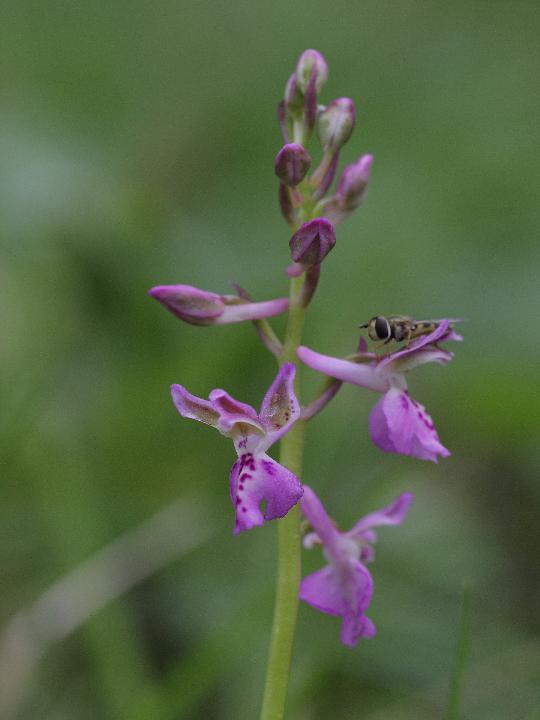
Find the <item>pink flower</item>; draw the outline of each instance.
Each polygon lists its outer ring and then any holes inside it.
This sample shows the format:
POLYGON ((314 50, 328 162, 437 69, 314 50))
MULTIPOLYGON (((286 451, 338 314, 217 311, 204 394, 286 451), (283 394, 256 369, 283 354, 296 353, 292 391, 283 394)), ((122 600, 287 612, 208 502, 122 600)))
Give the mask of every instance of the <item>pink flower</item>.
POLYGON ((371 436, 374 443, 385 452, 392 452, 437 462, 438 456, 446 457, 451 454, 441 443, 431 417, 420 403, 410 397, 407 389, 406 372, 429 361, 446 364, 454 354, 437 346, 437 342, 445 340, 461 340, 462 338, 449 328, 449 321, 443 320, 433 332, 414 341, 406 348, 379 358, 373 353, 358 353, 354 360, 345 360, 321 354, 302 346, 297 351, 298 356, 306 365, 331 377, 367 388, 383 394, 370 413, 369 422, 371 436))
POLYGON ((266 451, 283 435, 287 432, 300 415, 300 408, 292 387, 296 370, 294 364, 286 363, 280 369, 264 398, 259 413, 252 407, 236 400, 222 389, 213 390, 207 400, 192 395, 181 385, 172 385, 171 390, 174 404, 181 415, 215 427, 220 432, 233 440, 239 459, 233 464, 230 475, 230 494, 236 517, 234 530, 235 534, 263 524, 265 520, 283 517, 298 501, 302 495, 302 486, 294 474, 267 455, 266 451), (260 506, 263 501, 267 504, 263 515, 260 506))
POLYGON ((373 580, 364 563, 370 562, 375 558, 371 545, 377 541, 377 534, 372 528, 383 525, 399 525, 403 520, 414 497, 409 493, 402 494, 388 506, 363 517, 347 532, 340 532, 327 514, 319 499, 310 487, 304 485, 304 493, 301 503, 301 510, 314 530, 304 537, 304 546, 310 548, 322 543, 328 563, 324 568, 305 577, 300 586, 300 598, 322 612, 342 617, 341 640, 345 645, 354 646, 360 637, 372 638, 376 631, 373 622, 364 614, 370 603, 373 592, 373 580))

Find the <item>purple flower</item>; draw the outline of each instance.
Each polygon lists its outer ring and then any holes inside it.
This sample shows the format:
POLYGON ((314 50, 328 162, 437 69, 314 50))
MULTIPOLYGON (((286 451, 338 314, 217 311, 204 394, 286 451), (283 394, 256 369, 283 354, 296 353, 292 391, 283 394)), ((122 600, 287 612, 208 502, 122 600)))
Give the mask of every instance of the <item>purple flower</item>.
POLYGON ((186 322, 195 325, 212 325, 239 322, 246 320, 257 320, 281 314, 287 310, 289 303, 288 299, 284 298, 263 302, 246 302, 243 298, 233 295, 220 295, 187 285, 171 285, 157 286, 150 289, 149 294, 161 303, 172 313, 186 322))
POLYGON ((385 452, 391 452, 437 462, 438 455, 445 457, 451 454, 441 443, 432 420, 422 405, 409 396, 405 373, 420 365, 430 362, 446 364, 454 354, 437 346, 438 341, 463 339, 449 328, 449 321, 443 320, 433 332, 414 341, 408 347, 380 358, 373 353, 358 353, 354 361, 335 358, 317 353, 306 347, 298 348, 297 355, 306 365, 331 377, 358 385, 383 394, 372 410, 369 419, 371 437, 374 443, 385 452))
POLYGON ((264 398, 259 413, 252 407, 236 400, 223 390, 218 389, 211 391, 208 401, 192 395, 182 386, 176 384, 171 387, 173 401, 179 413, 184 417, 194 419, 214 427, 220 432, 233 440, 239 459, 233 464, 230 475, 230 495, 236 513, 235 534, 263 524, 267 520, 283 517, 298 501, 302 495, 302 486, 294 474, 268 456, 266 452, 281 436, 285 434, 299 417, 300 409, 293 387, 296 368, 292 363, 286 363, 280 369, 264 398), (263 517, 259 504, 264 501, 266 505, 263 517))
POLYGON ((373 622, 364 614, 370 603, 373 592, 373 579, 364 564, 375 559, 371 545, 378 540, 374 527, 384 525, 399 525, 403 520, 414 497, 409 493, 401 494, 389 506, 364 516, 347 532, 341 532, 329 517, 317 496, 310 487, 305 486, 300 509, 314 530, 304 537, 304 547, 311 548, 321 543, 329 564, 322 569, 305 577, 301 582, 299 597, 324 613, 342 617, 341 640, 345 645, 354 646, 360 637, 372 638, 376 631, 373 622))

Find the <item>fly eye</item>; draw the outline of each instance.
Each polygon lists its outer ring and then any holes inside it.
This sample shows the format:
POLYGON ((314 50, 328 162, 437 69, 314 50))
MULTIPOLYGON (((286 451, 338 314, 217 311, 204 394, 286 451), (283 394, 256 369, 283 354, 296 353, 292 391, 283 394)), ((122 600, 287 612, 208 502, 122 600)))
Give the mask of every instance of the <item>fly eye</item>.
POLYGON ((391 333, 390 328, 389 322, 386 318, 382 316, 377 316, 375 320, 374 326, 377 337, 381 340, 385 340, 389 338, 391 333))

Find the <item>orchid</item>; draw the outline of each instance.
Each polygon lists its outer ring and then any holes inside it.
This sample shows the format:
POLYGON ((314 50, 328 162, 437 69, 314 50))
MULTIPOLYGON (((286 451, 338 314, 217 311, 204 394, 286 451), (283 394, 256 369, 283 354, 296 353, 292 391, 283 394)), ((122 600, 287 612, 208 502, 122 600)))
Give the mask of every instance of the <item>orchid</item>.
POLYGON ((373 594, 373 580, 364 563, 373 561, 374 555, 371 545, 378 540, 374 527, 385 525, 398 525, 403 521, 413 498, 412 494, 405 493, 396 498, 391 504, 362 518, 348 532, 341 532, 329 517, 315 492, 309 486, 304 486, 304 494, 301 501, 301 510, 314 530, 304 537, 304 547, 311 548, 321 543, 329 565, 303 578, 299 594, 301 599, 324 613, 342 617, 341 640, 344 645, 354 646, 360 637, 371 638, 376 632, 374 624, 365 614, 373 594))
POLYGON ((368 419, 372 438, 382 450, 434 461, 450 453, 441 443, 429 414, 408 394, 406 372, 427 362, 448 363, 453 354, 437 345, 441 340, 459 340, 447 320, 420 328, 425 334, 400 350, 382 357, 368 351, 364 340, 355 354, 344 359, 323 355, 302 345, 302 335, 309 305, 319 285, 322 264, 336 245, 336 226, 358 209, 365 199, 374 158, 366 153, 339 171, 340 157, 357 123, 354 101, 343 96, 323 104, 320 96, 329 75, 325 57, 311 48, 301 54, 276 111, 284 144, 275 156, 279 208, 289 227, 290 261, 285 273, 290 284, 288 296, 257 303, 239 283, 233 283, 235 294, 223 295, 182 284, 154 286, 148 293, 171 313, 192 326, 222 325, 250 320, 263 346, 273 355, 280 369, 265 395, 259 411, 217 388, 205 399, 192 394, 180 384, 171 385, 173 402, 181 416, 209 425, 233 441, 237 457, 229 473, 230 495, 235 514, 234 531, 235 535, 279 518, 276 600, 261 716, 261 720, 283 720, 299 598, 325 613, 342 617, 341 640, 348 647, 375 634, 375 625, 366 615, 373 593, 373 580, 367 566, 374 558, 375 526, 401 524, 413 497, 406 492, 389 505, 362 518, 348 532, 341 532, 329 517, 314 491, 299 481, 303 476, 304 437, 310 420, 325 408, 346 381, 381 394, 368 419), (327 375, 317 396, 301 408, 295 390, 298 358, 306 365, 327 375), (311 526, 302 542, 306 548, 322 545, 328 565, 301 580, 301 511, 311 526), (286 312, 285 332, 275 331, 268 319, 286 312), (279 462, 268 455, 268 450, 280 440, 279 462), (307 147, 315 138, 320 146, 313 152, 307 147))
POLYGON ((429 362, 447 364, 454 355, 436 344, 444 340, 461 340, 460 336, 451 329, 447 320, 442 320, 434 331, 411 342, 408 347, 381 357, 373 353, 359 352, 351 359, 341 359, 318 353, 304 346, 298 347, 297 356, 308 366, 338 380, 351 383, 383 394, 370 413, 369 424, 371 437, 374 443, 385 452, 400 454, 437 462, 438 456, 446 457, 451 454, 441 443, 431 417, 420 403, 410 397, 407 387, 406 373, 416 367, 429 362))
POLYGON ((191 394, 182 386, 174 383, 171 388, 173 401, 178 412, 184 417, 194 419, 216 428, 219 432, 233 440, 239 459, 233 464, 230 475, 230 493, 235 512, 235 534, 262 525, 264 521, 282 517, 296 504, 302 495, 302 486, 294 474, 267 455, 266 451, 287 432, 299 416, 300 410, 293 386, 296 367, 290 363, 284 363, 264 397, 259 414, 251 406, 236 400, 223 390, 217 389, 211 392, 207 401, 191 394), (264 517, 260 507, 263 500, 266 504, 264 517))

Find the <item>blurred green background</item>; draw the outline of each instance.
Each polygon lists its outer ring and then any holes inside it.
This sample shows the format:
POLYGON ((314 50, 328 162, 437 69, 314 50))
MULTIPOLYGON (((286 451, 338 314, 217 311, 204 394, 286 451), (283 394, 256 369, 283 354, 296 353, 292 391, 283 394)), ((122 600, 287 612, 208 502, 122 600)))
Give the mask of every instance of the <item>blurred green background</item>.
MULTIPOLYGON (((289 720, 401 720, 443 717, 454 660, 462 585, 472 584, 470 661, 465 680, 462 717, 471 720, 540 718, 539 559, 539 215, 539 14, 536 2, 306 2, 70 2, 4 2, 0 26, 1 80, 0 296, 3 328, 0 349, 2 485, 0 509, 2 569, 0 666, 3 686, 3 717, 29 720, 255 718, 258 714, 273 605, 276 525, 233 538, 227 479, 234 452, 228 440, 175 414, 167 389, 179 381, 201 396, 218 386, 257 406, 276 369, 247 324, 205 329, 182 325, 145 294, 152 285, 182 282, 225 293, 237 280, 260 300, 285 295, 288 229, 277 211, 273 157, 281 145, 274 110, 299 53, 308 46, 322 50, 331 66, 322 101, 348 95, 357 102, 358 127, 342 156, 347 162, 369 150, 376 158, 367 202, 338 229, 338 245, 326 262, 306 328, 305 343, 325 353, 346 354, 356 346, 359 323, 377 313, 467 317, 464 341, 449 367, 423 367, 410 377, 411 393, 429 409, 452 456, 437 466, 381 453, 369 441, 366 419, 375 397, 349 385, 309 428, 305 476, 343 527, 407 489, 417 498, 403 527, 382 529, 373 570, 375 593, 370 612, 379 635, 351 650, 339 645, 339 620, 301 606, 288 711, 289 720), (121 545, 117 564, 94 554, 141 526, 143 550, 121 545), (71 597, 49 588, 72 570, 71 597), (103 593, 104 608, 85 619, 84 609, 103 593)), ((305 372, 302 384, 307 395, 317 385, 313 372, 305 372)), ((321 566, 321 555, 304 553, 307 570, 321 566)))

